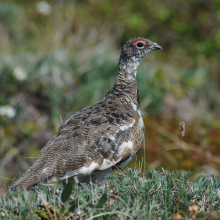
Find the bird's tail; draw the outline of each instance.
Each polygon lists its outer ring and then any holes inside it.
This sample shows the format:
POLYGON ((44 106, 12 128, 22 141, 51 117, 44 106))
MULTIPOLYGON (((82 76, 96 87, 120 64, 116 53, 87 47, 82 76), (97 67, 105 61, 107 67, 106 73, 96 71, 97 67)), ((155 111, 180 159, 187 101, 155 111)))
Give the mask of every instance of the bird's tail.
POLYGON ((38 183, 43 180, 48 178, 51 174, 40 169, 36 171, 32 165, 18 180, 17 180, 4 191, 15 190, 18 188, 21 188, 29 190, 30 188, 38 183))

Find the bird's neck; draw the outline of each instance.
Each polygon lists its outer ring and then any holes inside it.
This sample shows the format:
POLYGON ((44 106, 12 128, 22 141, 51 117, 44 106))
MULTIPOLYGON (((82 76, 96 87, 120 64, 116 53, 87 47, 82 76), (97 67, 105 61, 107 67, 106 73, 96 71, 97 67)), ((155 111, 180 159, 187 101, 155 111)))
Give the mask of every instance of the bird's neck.
POLYGON ((121 93, 121 94, 126 96, 137 105, 138 105, 138 95, 136 77, 137 69, 140 63, 141 59, 139 59, 132 57, 128 59, 123 59, 123 57, 121 57, 119 61, 118 73, 115 84, 113 90, 113 91, 121 93))

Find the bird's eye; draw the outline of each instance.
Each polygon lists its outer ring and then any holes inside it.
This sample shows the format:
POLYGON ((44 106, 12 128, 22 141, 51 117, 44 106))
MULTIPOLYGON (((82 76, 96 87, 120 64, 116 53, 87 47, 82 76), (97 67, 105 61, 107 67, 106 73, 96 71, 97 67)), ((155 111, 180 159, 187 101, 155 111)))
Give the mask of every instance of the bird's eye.
POLYGON ((147 46, 147 42, 143 40, 138 40, 134 42, 133 41, 133 46, 134 44, 137 48, 142 49, 143 49, 146 44, 147 46))
POLYGON ((142 42, 138 42, 140 43, 137 43, 137 47, 139 48, 143 48, 144 46, 144 44, 142 42))

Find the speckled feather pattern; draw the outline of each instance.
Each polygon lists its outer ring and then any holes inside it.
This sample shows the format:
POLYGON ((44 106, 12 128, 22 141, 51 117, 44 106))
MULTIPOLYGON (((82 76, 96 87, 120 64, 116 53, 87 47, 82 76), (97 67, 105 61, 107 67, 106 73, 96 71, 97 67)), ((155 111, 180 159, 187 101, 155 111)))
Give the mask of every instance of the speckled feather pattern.
POLYGON ((108 92, 104 99, 79 111, 66 120, 59 129, 57 133, 46 145, 41 151, 38 157, 32 166, 16 181, 7 189, 22 188, 31 189, 29 188, 44 180, 49 181, 53 180, 62 181, 68 179, 76 183, 81 182, 90 182, 88 181, 98 182, 104 180, 105 175, 115 170, 115 164, 120 168, 129 162, 140 147, 144 134, 145 129, 139 107, 139 96, 136 81, 136 74, 138 66, 143 57, 150 52, 157 49, 162 49, 159 45, 141 37, 131 38, 123 47, 120 58, 117 78, 114 86, 112 90, 108 92), (144 42, 147 44, 138 44, 135 42, 144 42))

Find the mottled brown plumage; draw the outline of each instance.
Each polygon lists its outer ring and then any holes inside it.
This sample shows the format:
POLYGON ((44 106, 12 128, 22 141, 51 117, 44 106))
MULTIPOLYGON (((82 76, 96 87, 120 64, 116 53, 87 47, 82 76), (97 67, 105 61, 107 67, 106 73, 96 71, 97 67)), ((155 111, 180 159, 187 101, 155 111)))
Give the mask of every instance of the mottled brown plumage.
POLYGON ((144 134, 145 129, 139 108, 139 94, 137 89, 136 78, 137 67, 144 56, 150 52, 157 49, 162 49, 159 45, 141 37, 134 37, 127 41, 122 49, 119 63, 118 74, 115 84, 112 90, 108 92, 104 99, 94 104, 79 111, 66 120, 59 129, 57 133, 46 145, 41 151, 34 164, 17 180, 7 189, 24 188, 28 189, 43 180, 56 180, 60 181, 67 180, 77 183, 91 181, 101 183, 104 179, 105 175, 115 170, 114 163, 120 168, 129 162, 140 147, 144 134))

